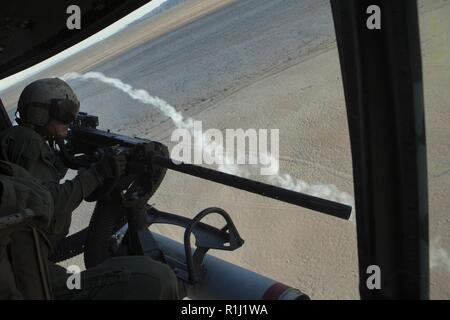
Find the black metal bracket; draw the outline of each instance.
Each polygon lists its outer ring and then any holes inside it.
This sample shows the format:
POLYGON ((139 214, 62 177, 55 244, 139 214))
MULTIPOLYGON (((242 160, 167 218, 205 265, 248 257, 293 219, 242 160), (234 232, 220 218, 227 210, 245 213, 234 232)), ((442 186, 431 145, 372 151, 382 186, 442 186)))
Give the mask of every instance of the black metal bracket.
POLYGON ((232 251, 240 247, 244 244, 244 240, 240 237, 239 233, 228 213, 221 208, 213 207, 205 209, 199 213, 192 219, 170 213, 160 211, 153 207, 147 206, 147 220, 148 226, 156 223, 171 224, 185 228, 184 239, 184 243, 186 264, 175 261, 166 261, 176 272, 178 277, 187 282, 194 283, 200 281, 205 271, 202 266, 203 260, 208 250, 212 249, 232 251), (224 218, 226 225, 220 229, 200 221, 207 216, 214 213, 218 214, 224 218), (192 248, 190 242, 192 234, 195 236, 196 242, 195 241, 196 249, 192 255, 192 248))
POLYGON ((145 255, 169 265, 179 278, 185 282, 193 284, 200 281, 206 272, 203 266, 203 261, 206 254, 210 249, 233 251, 242 246, 244 242, 228 213, 221 208, 213 207, 205 209, 199 213, 192 219, 176 214, 160 211, 149 205, 145 205, 144 208, 137 206, 127 207, 128 227, 124 226, 125 230, 120 230, 112 237, 111 248, 115 255, 145 255), (184 237, 185 260, 181 261, 178 259, 165 256, 153 236, 149 229, 152 224, 169 224, 185 228, 184 237), (225 226, 220 229, 200 221, 207 216, 214 213, 218 214, 223 217, 226 223, 225 226), (196 248, 193 254, 190 241, 193 234, 195 237, 195 244, 196 248))

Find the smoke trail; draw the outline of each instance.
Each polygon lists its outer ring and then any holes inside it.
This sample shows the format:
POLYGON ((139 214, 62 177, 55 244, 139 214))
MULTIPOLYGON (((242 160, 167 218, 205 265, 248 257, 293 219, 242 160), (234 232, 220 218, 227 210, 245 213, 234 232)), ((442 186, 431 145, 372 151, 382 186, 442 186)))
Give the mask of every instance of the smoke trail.
MULTIPOLYGON (((191 118, 184 119, 181 113, 168 103, 162 99, 152 96, 146 91, 142 89, 136 89, 116 78, 110 78, 99 72, 89 72, 83 75, 78 73, 72 72, 64 75, 62 79, 67 81, 72 80, 97 80, 118 89, 127 94, 132 98, 142 103, 151 105, 156 108, 163 114, 171 119, 177 128, 189 130, 194 137, 194 149, 212 155, 213 151, 218 151, 215 156, 223 154, 222 159, 223 164, 218 166, 218 170, 228 173, 246 177, 252 176, 250 170, 238 166, 232 157, 225 152, 220 152, 223 148, 215 142, 211 142, 205 135, 194 132, 194 120, 191 118)), ((278 159, 276 159, 269 153, 259 154, 262 159, 273 161, 265 163, 276 163, 273 175, 265 176, 270 183, 278 185, 284 188, 313 195, 319 197, 351 205, 353 207, 353 198, 347 193, 339 191, 334 185, 311 185, 301 180, 294 178, 287 174, 281 175, 278 171, 278 159)))
POLYGON ((439 245, 440 239, 442 238, 438 237, 432 240, 430 246, 430 268, 434 268, 441 267, 450 272, 450 256, 448 252, 443 248, 439 245))
MULTIPOLYGON (((192 118, 184 119, 180 112, 179 112, 172 106, 158 97, 151 96, 147 91, 140 89, 134 89, 131 85, 123 83, 120 79, 112 78, 108 77, 101 73, 97 72, 89 72, 83 75, 78 73, 73 72, 65 74, 62 78, 64 80, 97 80, 114 87, 122 91, 127 94, 132 98, 145 104, 149 104, 155 107, 163 114, 171 119, 177 128, 188 130, 194 137, 194 147, 198 150, 207 152, 211 155, 215 150, 220 151, 220 146, 215 143, 210 143, 205 135, 195 131, 194 122, 192 118)), ((238 166, 234 165, 234 159, 232 159, 228 156, 224 156, 221 160, 224 165, 220 167, 221 171, 232 174, 239 174, 246 175, 238 166)), ((222 152, 217 152, 217 154, 225 154, 222 152)))
POLYGON ((191 118, 184 120, 182 115, 172 106, 160 98, 151 96, 147 91, 140 89, 134 89, 131 85, 123 83, 120 79, 118 79, 107 77, 101 73, 97 72, 89 72, 83 75, 75 72, 64 74, 60 79, 67 81, 76 79, 79 80, 97 80, 114 87, 128 94, 132 98, 145 104, 149 104, 157 108, 163 114, 172 119, 172 120, 177 128, 193 129, 193 122, 191 118))

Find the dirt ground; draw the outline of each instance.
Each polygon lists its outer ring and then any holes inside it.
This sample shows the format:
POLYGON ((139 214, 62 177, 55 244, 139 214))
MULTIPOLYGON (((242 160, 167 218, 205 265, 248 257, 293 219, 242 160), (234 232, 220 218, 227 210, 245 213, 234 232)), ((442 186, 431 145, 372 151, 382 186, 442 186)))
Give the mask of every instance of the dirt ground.
MULTIPOLYGON (((341 191, 353 195, 352 169, 349 139, 337 48, 331 34, 325 39, 314 44, 314 50, 297 55, 286 55, 287 59, 274 62, 270 68, 262 66, 248 77, 234 78, 218 90, 211 78, 211 87, 200 92, 192 90, 186 93, 178 87, 169 93, 163 91, 154 93, 174 104, 184 115, 203 121, 203 128, 276 128, 280 129, 280 171, 312 184, 334 184, 341 191)), ((354 223, 324 216, 315 212, 169 171, 166 178, 152 200, 159 209, 193 216, 206 207, 219 206, 229 212, 246 242, 245 246, 234 252, 220 252, 212 254, 300 289, 315 299, 358 299, 358 281, 356 231, 354 223)), ((443 0, 419 1, 427 132, 431 257, 431 299, 450 299, 450 197, 450 110, 449 106, 450 58, 450 4, 443 0)), ((228 9, 223 1, 192 0, 170 10, 146 24, 143 29, 132 28, 89 50, 45 71, 49 75, 61 75, 69 71, 101 71, 108 75, 123 78, 119 58, 131 55, 125 62, 132 63, 133 54, 139 55, 141 45, 154 42, 157 47, 160 36, 203 16, 207 11, 228 9)), ((114 117, 111 129, 117 128, 173 145, 169 138, 175 126, 169 121, 162 121, 157 125, 142 121, 132 121, 125 117, 121 118, 114 117)), ((75 84, 89 108, 107 116, 108 111, 94 105, 105 98, 105 88, 92 89, 90 84, 75 84)), ((73 231, 87 225, 91 204, 83 204, 74 216, 73 231)), ((181 68, 169 68, 166 75, 171 80, 180 77, 189 82, 188 71, 181 68)), ((181 239, 180 229, 162 226, 154 230, 175 239, 181 239)), ((2 94, 11 108, 14 104, 15 97, 21 89, 19 85, 2 94)), ((263 31, 275 37, 283 35, 277 26, 263 31)), ((132 84, 137 88, 144 88, 153 93, 145 84, 136 80, 132 84)), ((79 257, 63 264, 83 263, 79 257)), ((265 41, 264 46, 272 46, 271 42, 265 41)), ((192 56, 191 64, 198 63, 192 56)), ((223 80, 229 75, 222 72, 223 80)), ((253 30, 255 39, 260 36, 253 30)), ((252 178, 264 181, 261 176, 252 178)), ((241 68, 250 68, 245 63, 241 68)), ((128 101, 122 97, 118 101, 128 101)))

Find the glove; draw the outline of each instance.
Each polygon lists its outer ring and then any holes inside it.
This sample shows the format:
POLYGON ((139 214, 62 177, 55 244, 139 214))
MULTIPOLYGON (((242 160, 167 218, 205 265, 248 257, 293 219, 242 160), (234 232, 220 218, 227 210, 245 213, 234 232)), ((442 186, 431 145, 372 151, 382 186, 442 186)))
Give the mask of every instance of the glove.
POLYGON ((127 163, 125 155, 106 155, 95 164, 95 169, 104 180, 107 179, 114 178, 122 176, 125 172, 127 163))

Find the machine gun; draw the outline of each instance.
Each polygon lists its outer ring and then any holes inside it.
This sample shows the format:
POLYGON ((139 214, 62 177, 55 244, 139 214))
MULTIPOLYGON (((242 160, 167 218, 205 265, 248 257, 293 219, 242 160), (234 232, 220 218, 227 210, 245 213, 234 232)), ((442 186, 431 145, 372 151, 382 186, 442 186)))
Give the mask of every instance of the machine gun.
POLYGON ((125 154, 129 163, 127 171, 132 175, 140 175, 156 170, 158 186, 165 173, 165 169, 169 169, 257 194, 261 195, 344 219, 349 219, 352 207, 343 204, 263 183, 206 168, 173 160, 169 158, 167 147, 160 143, 142 138, 135 138, 97 129, 98 123, 98 117, 80 112, 75 121, 71 126, 68 139, 69 143, 63 150, 65 159, 69 161, 70 167, 86 167, 99 159, 106 148, 116 148, 116 152, 125 154), (73 157, 74 154, 83 154, 77 158, 73 157))
MULTIPOLYGON (((220 208, 208 208, 202 211, 192 219, 179 215, 160 211, 146 203, 160 185, 168 169, 180 172, 317 211, 348 220, 352 208, 346 205, 308 195, 202 167, 171 160, 166 146, 158 142, 135 137, 130 137, 98 129, 98 117, 81 112, 71 126, 66 141, 58 143, 62 158, 70 169, 79 169, 89 166, 108 153, 124 154, 127 158, 127 167, 125 175, 113 181, 107 181, 86 200, 97 202, 89 227, 85 230, 66 239, 73 242, 82 241, 86 267, 93 267, 111 256, 118 255, 146 255, 170 265, 178 277, 186 284, 187 294, 191 297, 203 297, 202 292, 209 291, 207 298, 211 298, 211 286, 217 286, 217 279, 213 282, 211 278, 217 270, 224 270, 224 261, 205 255, 209 249, 234 250, 242 246, 244 242, 227 212, 220 208), (156 223, 167 223, 185 228, 183 247, 168 239, 149 232, 149 227, 156 223), (227 224, 220 229, 201 222, 204 217, 213 213, 221 215, 227 224), (190 241, 192 233, 196 239, 196 249, 193 255, 190 241)), ((257 292, 240 298, 254 299, 265 296, 276 283, 272 280, 235 266, 228 263, 227 270, 232 273, 237 282, 236 274, 244 275, 245 281, 256 281, 250 285, 257 292)), ((285 286, 285 290, 279 290, 279 297, 300 299, 306 296, 299 291, 285 286)), ((67 252, 74 254, 77 249, 69 249, 66 240, 66 248, 60 248, 60 254, 52 259, 58 261, 67 258, 67 252)), ((231 297, 220 295, 216 298, 227 298, 231 297)), ((222 287, 217 292, 224 292, 222 287)))

